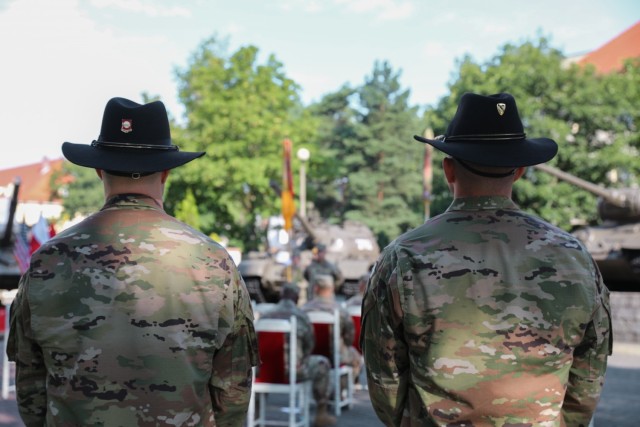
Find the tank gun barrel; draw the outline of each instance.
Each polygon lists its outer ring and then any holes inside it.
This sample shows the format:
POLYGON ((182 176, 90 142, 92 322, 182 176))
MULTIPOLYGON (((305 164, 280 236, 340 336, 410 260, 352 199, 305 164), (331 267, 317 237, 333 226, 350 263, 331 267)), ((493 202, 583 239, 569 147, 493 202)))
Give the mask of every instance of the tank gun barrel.
POLYGON ((14 220, 15 214, 17 208, 18 200, 19 189, 21 184, 21 180, 18 176, 14 180, 14 187, 12 197, 10 203, 9 209, 9 213, 4 233, 0 242, 0 247, 6 247, 10 246, 14 220))
POLYGON ((614 189, 608 189, 604 187, 582 179, 553 167, 545 164, 539 164, 534 166, 540 170, 567 182, 571 183, 596 195, 612 205, 627 209, 631 212, 636 213, 640 213, 640 191, 631 192, 627 191, 622 191, 614 189))

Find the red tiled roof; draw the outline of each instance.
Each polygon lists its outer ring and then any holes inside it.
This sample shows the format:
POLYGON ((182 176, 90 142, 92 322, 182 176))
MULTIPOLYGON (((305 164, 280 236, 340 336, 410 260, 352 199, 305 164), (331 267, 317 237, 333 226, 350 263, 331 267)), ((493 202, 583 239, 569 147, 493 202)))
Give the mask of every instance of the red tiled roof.
POLYGON ((32 201, 37 202, 47 202, 57 198, 52 192, 50 186, 51 177, 54 172, 61 169, 64 159, 48 160, 44 159, 42 162, 1 170, 0 171, 0 186, 6 186, 13 182, 17 176, 21 179, 21 184, 18 196, 20 202, 32 201))
POLYGON ((638 22, 613 39, 608 42, 599 48, 587 54, 577 62, 580 64, 593 64, 599 73, 607 73, 615 71, 620 71, 623 67, 624 59, 640 57, 640 20, 638 22))

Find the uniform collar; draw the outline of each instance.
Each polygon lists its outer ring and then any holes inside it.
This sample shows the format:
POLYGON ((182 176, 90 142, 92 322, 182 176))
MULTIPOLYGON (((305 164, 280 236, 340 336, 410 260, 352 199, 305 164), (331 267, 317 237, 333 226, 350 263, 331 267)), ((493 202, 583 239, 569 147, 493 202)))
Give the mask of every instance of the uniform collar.
POLYGON ((146 195, 129 193, 127 194, 118 194, 108 199, 102 209, 104 210, 116 207, 130 207, 143 208, 158 209, 162 210, 162 206, 153 198, 146 195))
POLYGON ((486 210, 509 209, 518 210, 518 206, 510 198, 503 196, 483 196, 479 197, 463 197, 454 199, 453 201, 447 210, 447 212, 454 211, 469 211, 486 210))

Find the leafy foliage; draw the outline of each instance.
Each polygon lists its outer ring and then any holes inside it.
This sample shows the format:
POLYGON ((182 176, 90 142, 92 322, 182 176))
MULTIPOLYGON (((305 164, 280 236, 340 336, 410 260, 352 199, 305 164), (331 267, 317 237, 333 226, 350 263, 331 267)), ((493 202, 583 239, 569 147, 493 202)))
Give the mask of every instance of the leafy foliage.
MULTIPOLYGON (((182 150, 207 152, 205 156, 171 172, 165 199, 166 210, 208 234, 215 233, 228 235, 231 244, 247 250, 260 247, 261 235, 257 224, 280 212, 280 198, 270 187, 270 182, 282 180, 282 139, 291 138, 295 152, 302 145, 312 153, 308 166, 308 198, 322 217, 336 223, 350 219, 362 221, 374 230, 382 246, 403 232, 423 222, 422 177, 424 146, 412 138, 430 128, 436 135, 445 133, 463 92, 488 93, 509 92, 515 96, 528 137, 548 136, 559 142, 559 153, 550 164, 589 181, 613 187, 637 187, 640 175, 640 135, 638 131, 640 88, 640 59, 627 61, 624 72, 600 75, 593 68, 566 64, 562 53, 551 46, 545 37, 517 45, 505 44, 494 57, 480 64, 467 55, 458 60, 456 73, 448 85, 450 94, 420 113, 418 107, 409 105, 409 90, 401 88, 400 75, 388 62, 376 62, 370 75, 357 87, 345 85, 306 108, 300 103, 298 85, 285 74, 282 64, 272 55, 261 61, 258 48, 248 45, 228 54, 227 43, 214 37, 201 43, 184 69, 176 71, 179 82, 179 97, 185 108, 184 120, 172 121, 172 136, 182 150)), ((568 230, 578 223, 597 223, 596 197, 531 167, 514 188, 514 198, 520 206, 568 230)), ((66 171, 74 177, 64 201, 66 212, 92 213, 103 204, 102 188, 93 170, 67 165, 66 171)), ((443 154, 434 150, 431 217, 443 212, 452 200, 440 166, 443 154)), ((294 157, 292 163, 296 173, 299 165, 294 157)), ((145 95, 145 103, 155 98, 145 95)))
POLYGON ((97 211, 104 205, 104 194, 102 182, 98 177, 94 169, 81 167, 69 162, 64 162, 60 171, 52 175, 51 184, 52 188, 57 188, 58 193, 62 196, 64 213, 70 219, 77 215, 88 215, 97 211), (62 177, 68 177, 63 180, 62 177))
MULTIPOLYGON (((638 61, 628 63, 624 73, 599 75, 591 68, 565 64, 563 54, 552 48, 544 37, 536 42, 526 42, 518 46, 506 44, 498 55, 483 64, 474 63, 470 57, 464 57, 459 64, 459 75, 449 86, 451 96, 441 100, 437 107, 427 111, 424 118, 440 133, 444 133, 448 121, 454 115, 457 101, 464 92, 489 93, 509 92, 516 98, 525 129, 529 137, 549 136, 559 143, 559 153, 550 164, 586 180, 608 186, 637 186, 640 173, 640 164, 637 160, 639 137, 637 125, 640 112, 637 107, 640 70, 638 61), (609 182, 607 177, 614 170, 618 171, 619 182, 609 182)), ((532 168, 514 187, 514 199, 524 208, 566 229, 571 229, 575 224, 594 223, 598 221, 595 196, 532 168)))
POLYGON ((205 151, 207 155, 177 170, 169 184, 166 200, 167 209, 172 212, 190 190, 195 198, 200 215, 202 231, 206 233, 217 232, 231 236, 233 244, 239 244, 250 248, 259 246, 260 236, 255 234, 254 223, 263 217, 277 213, 279 209, 279 198, 269 186, 271 180, 280 181, 282 174, 282 140, 290 137, 294 142, 308 140, 315 130, 308 114, 302 107, 297 93, 300 88, 284 74, 281 63, 271 56, 261 65, 258 60, 258 48, 251 46, 243 47, 228 56, 225 44, 213 38, 204 42, 194 55, 187 69, 178 72, 179 84, 179 96, 186 109, 186 126, 176 126, 172 131, 178 145, 187 151, 205 151))
POLYGON ((200 229, 200 217, 197 206, 195 198, 191 189, 188 189, 186 194, 184 198, 179 203, 176 209, 175 214, 175 218, 187 224, 196 229, 200 229))
POLYGON ((324 216, 361 221, 371 227, 383 246, 402 232, 417 225, 422 221, 421 191, 422 146, 413 140, 412 135, 418 128, 417 107, 408 106, 409 91, 402 89, 399 81, 400 73, 394 71, 387 62, 375 63, 371 76, 367 77, 363 85, 353 90, 347 87, 327 96, 311 110, 323 118, 321 146, 328 152, 339 153, 340 162, 333 169, 325 168, 333 174, 333 182, 338 184, 339 192, 326 191, 331 185, 317 192, 322 203, 319 208, 324 216))

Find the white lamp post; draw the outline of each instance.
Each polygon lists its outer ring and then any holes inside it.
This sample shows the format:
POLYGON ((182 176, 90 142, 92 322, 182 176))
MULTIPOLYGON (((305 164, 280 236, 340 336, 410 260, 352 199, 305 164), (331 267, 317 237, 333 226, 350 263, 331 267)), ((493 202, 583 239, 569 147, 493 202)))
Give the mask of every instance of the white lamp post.
POLYGON ((302 218, 306 218, 306 164, 310 157, 310 153, 309 150, 303 147, 297 151, 297 156, 301 163, 300 170, 300 215, 302 218))

